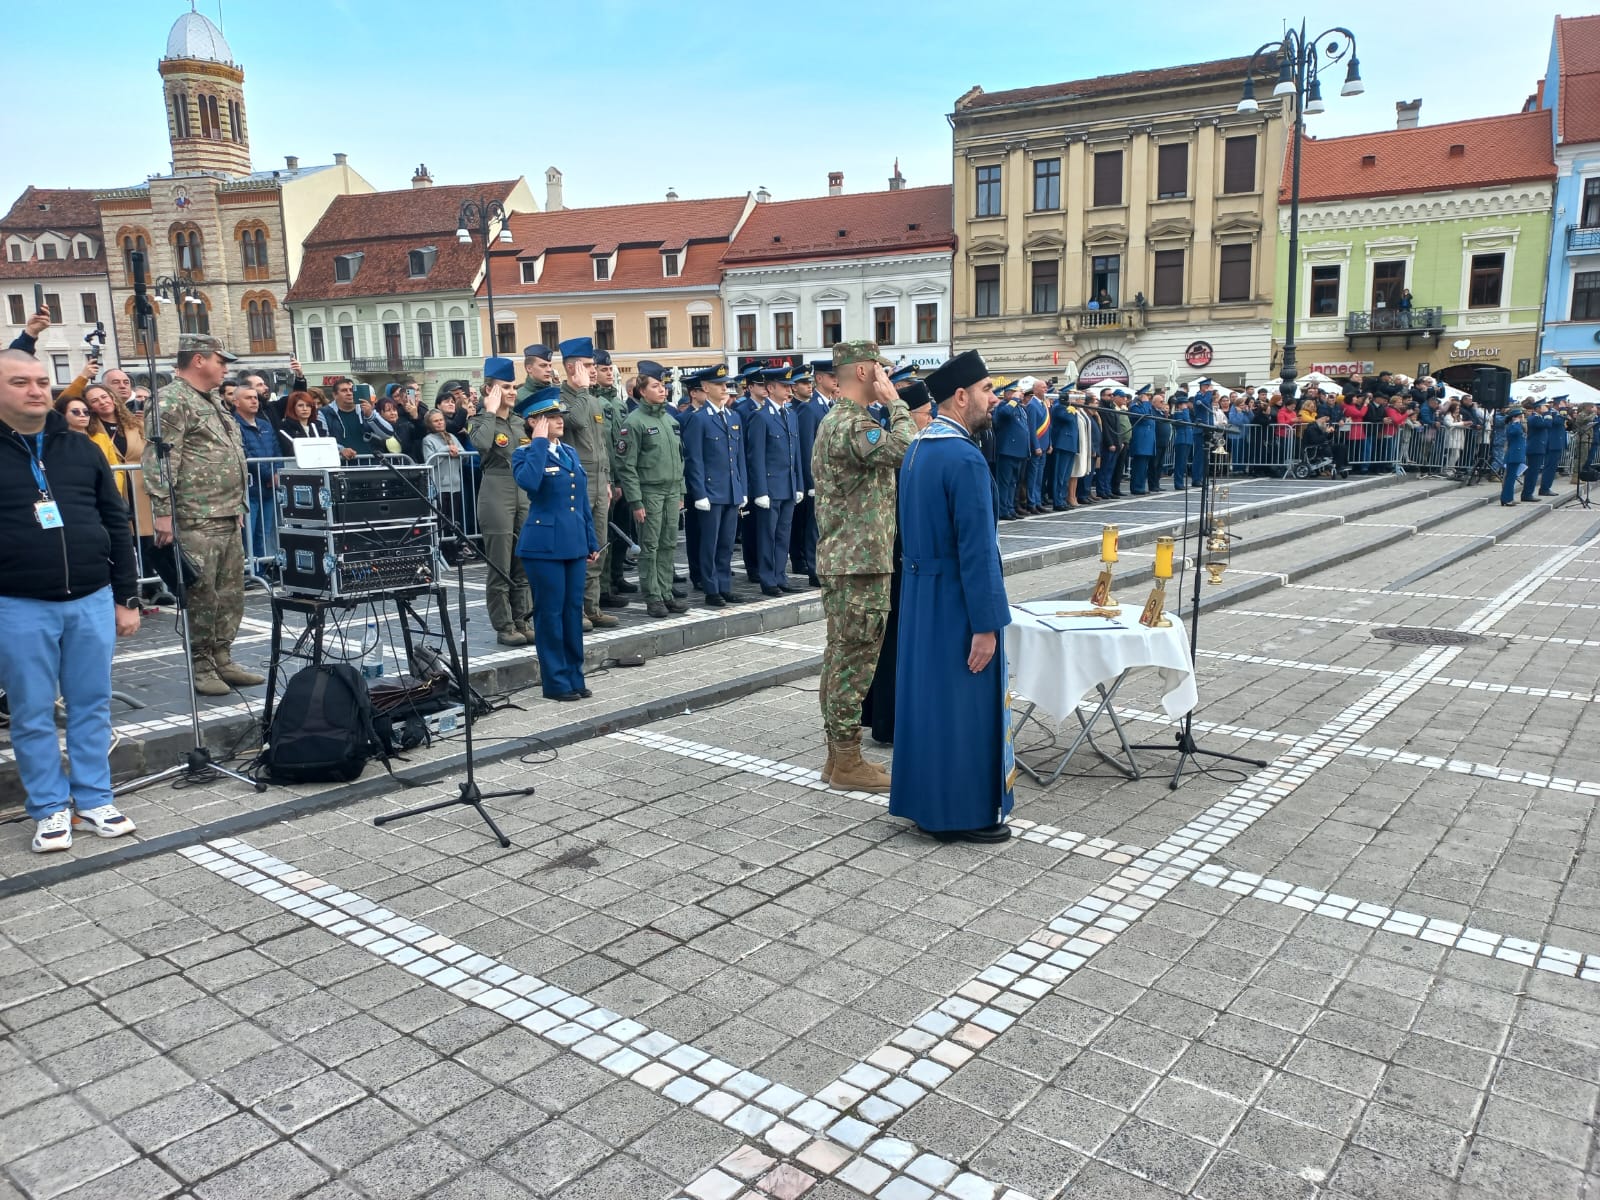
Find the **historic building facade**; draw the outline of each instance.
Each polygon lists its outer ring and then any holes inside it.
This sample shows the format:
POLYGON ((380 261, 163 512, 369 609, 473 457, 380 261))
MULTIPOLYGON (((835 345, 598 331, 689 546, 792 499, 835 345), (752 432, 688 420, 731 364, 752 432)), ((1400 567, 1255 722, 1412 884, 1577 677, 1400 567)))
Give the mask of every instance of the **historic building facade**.
MULTIPOLYGON (((1329 139, 1306 139, 1302 154, 1301 216, 1295 323, 1298 373, 1315 369, 1336 377, 1387 370, 1408 375, 1433 374, 1458 387, 1471 388, 1476 367, 1497 368, 1513 379, 1537 368, 1537 346, 1556 168, 1551 155, 1548 113, 1536 111, 1329 139)), ((1287 290, 1278 288, 1274 332, 1280 348, 1286 327, 1287 290)), ((1282 253, 1287 256, 1288 182, 1285 177, 1279 225, 1282 253)))
POLYGON ((38 342, 37 355, 50 366, 53 383, 65 385, 81 371, 93 346, 103 345, 103 362, 119 361, 102 232, 93 191, 74 189, 48 189, 29 186, 0 221, 0 294, 4 302, 5 344, 9 344, 35 310, 35 287, 39 289, 53 324, 38 342), (102 328, 106 336, 102 344, 96 333, 102 328))
POLYGON ((1539 366, 1560 366, 1588 384, 1600 387, 1600 102, 1600 16, 1555 19, 1547 72, 1537 97, 1540 108, 1551 115, 1556 177, 1552 238, 1545 288, 1544 327, 1539 366))
POLYGON ((798 362, 823 356, 841 339, 876 339, 886 357, 928 370, 941 364, 950 354, 951 274, 955 237, 952 219, 952 189, 947 185, 905 189, 897 169, 888 191, 844 195, 841 175, 830 177, 829 196, 758 204, 723 257, 724 344, 729 365, 738 370, 753 360, 798 362))
POLYGON ((996 371, 1055 373, 1074 360, 1084 380, 1189 378, 1204 373, 1228 383, 1264 378, 1271 367, 1271 300, 1277 261, 1273 232, 1285 136, 1282 102, 1263 101, 1256 113, 1237 113, 1248 61, 1240 58, 992 93, 975 88, 957 100, 952 117, 954 158, 954 227, 961 241, 953 272, 953 349, 980 348, 996 371))
POLYGON ((438 384, 451 379, 481 379, 485 353, 476 292, 483 279, 483 247, 476 234, 468 244, 458 241, 459 213, 463 201, 495 200, 514 213, 536 211, 537 204, 525 179, 475 184, 435 186, 425 167, 419 167, 410 189, 337 197, 305 241, 302 263, 285 305, 293 315, 296 352, 310 380, 346 375, 380 385, 402 377, 416 378, 430 403, 438 384))
POLYGON ((252 172, 242 70, 221 32, 206 17, 193 12, 182 15, 171 29, 161 67, 172 172, 150 177, 144 184, 97 192, 110 295, 107 328, 114 322, 119 353, 135 370, 153 349, 159 371, 170 366, 180 331, 204 331, 221 337, 252 366, 270 371, 287 366, 292 349, 281 309, 290 282, 298 270, 302 244, 335 196, 374 190, 338 153, 331 164, 302 167, 296 157, 287 156, 284 168, 252 172), (184 297, 159 306, 154 344, 147 348, 142 331, 135 328, 132 253, 144 252, 151 277, 185 277, 184 297))

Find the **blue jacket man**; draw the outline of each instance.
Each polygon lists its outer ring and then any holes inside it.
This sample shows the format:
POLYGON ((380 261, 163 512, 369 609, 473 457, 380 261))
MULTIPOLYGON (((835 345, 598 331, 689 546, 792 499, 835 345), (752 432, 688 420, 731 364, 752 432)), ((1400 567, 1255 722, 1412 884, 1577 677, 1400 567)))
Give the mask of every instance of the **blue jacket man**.
MULTIPOLYGON (((1212 427, 1216 395, 1213 383, 1208 379, 1199 381, 1189 418, 1197 426, 1207 428, 1212 427)), ((1205 465, 1205 436, 1195 430, 1190 432, 1194 439, 1191 460, 1191 477, 1193 485, 1200 486, 1205 465)), ((1175 468, 1175 476, 1179 475, 1175 468)))
POLYGON ((1504 419, 1505 451, 1501 496, 1502 505, 1509 506, 1515 503, 1516 487, 1519 471, 1527 462, 1526 454, 1527 432, 1523 418, 1523 410, 1516 405, 1505 410, 1504 419))
POLYGON ((534 638, 539 661, 542 692, 546 698, 569 701, 588 697, 583 671, 582 621, 587 564, 599 556, 600 547, 588 498, 588 479, 575 449, 562 443, 565 411, 558 386, 545 386, 518 399, 515 410, 535 436, 512 453, 512 474, 517 484, 529 497, 529 511, 516 548, 528 576, 534 597, 534 638))
POLYGON ((829 410, 824 401, 812 391, 813 381, 810 368, 796 368, 792 383, 798 391, 790 406, 795 416, 798 433, 804 498, 796 505, 789 548, 790 564, 795 573, 805 576, 813 586, 821 587, 816 568, 817 528, 815 510, 815 486, 812 473, 812 456, 818 428, 829 410), (805 393, 803 397, 798 393, 803 389, 805 393))
POLYGON ((1551 420, 1546 411, 1547 401, 1541 398, 1532 402, 1526 417, 1526 472, 1524 476, 1521 497, 1525 501, 1532 501, 1543 471, 1548 446, 1551 420))
POLYGON ((1080 432, 1076 415, 1064 395, 1059 395, 1050 407, 1050 427, 1051 453, 1048 458, 1051 496, 1058 509, 1075 506, 1075 498, 1068 496, 1073 481, 1071 475, 1079 448, 1080 432))
POLYGON ((779 397, 770 396, 754 409, 746 424, 746 455, 751 502, 755 510, 755 573, 764 595, 775 596, 800 590, 789 585, 785 569, 795 505, 805 495, 800 461, 799 434, 795 414, 787 406, 787 390, 794 368, 784 367, 767 370, 763 377, 769 389, 777 389, 779 397))
POLYGON ((998 459, 999 520, 1017 520, 1016 501, 1019 484, 1032 447, 1032 433, 1028 426, 1026 410, 1012 397, 996 405, 992 416, 998 459))
POLYGON ((1198 435, 1193 423, 1192 402, 1188 396, 1180 392, 1174 399, 1171 417, 1173 421, 1174 490, 1185 490, 1188 485, 1192 460, 1197 457, 1196 450, 1198 435))
MULTIPOLYGON (((1540 495, 1553 496, 1555 481, 1561 457, 1568 444, 1568 437, 1565 414, 1558 408, 1547 416, 1549 424, 1539 491, 1540 495)), ((1553 397, 1553 403, 1558 406, 1568 399, 1566 395, 1553 397)))
POLYGON ((1046 460, 1049 456, 1051 446, 1049 413, 1044 401, 1035 393, 1025 397, 1025 408, 1031 440, 1030 453, 1026 474, 1026 493, 1029 508, 1035 513, 1044 511, 1044 489, 1046 460))
POLYGON ((1155 412, 1154 406, 1142 394, 1129 404, 1127 411, 1133 424, 1130 442, 1130 458, 1131 468, 1130 491, 1133 495, 1147 494, 1150 477, 1154 473, 1152 469, 1155 461, 1156 427, 1159 422, 1153 419, 1155 412))
POLYGON ((698 573, 709 607, 723 607, 734 601, 731 577, 731 559, 738 513, 748 499, 747 471, 744 444, 744 421, 729 402, 726 385, 727 372, 724 364, 701 373, 697 378, 706 391, 708 403, 692 415, 683 428, 683 440, 686 494, 689 504, 688 520, 700 527, 696 546, 699 558, 698 573))

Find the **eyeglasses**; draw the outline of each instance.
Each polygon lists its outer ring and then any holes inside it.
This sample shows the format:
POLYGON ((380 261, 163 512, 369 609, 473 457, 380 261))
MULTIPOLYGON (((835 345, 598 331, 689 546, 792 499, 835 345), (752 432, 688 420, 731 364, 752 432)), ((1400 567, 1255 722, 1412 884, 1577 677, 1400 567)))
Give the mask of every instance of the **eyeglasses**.
POLYGON ((67 415, 77 417, 87 417, 89 414, 89 410, 82 407, 75 406, 67 408, 67 415))

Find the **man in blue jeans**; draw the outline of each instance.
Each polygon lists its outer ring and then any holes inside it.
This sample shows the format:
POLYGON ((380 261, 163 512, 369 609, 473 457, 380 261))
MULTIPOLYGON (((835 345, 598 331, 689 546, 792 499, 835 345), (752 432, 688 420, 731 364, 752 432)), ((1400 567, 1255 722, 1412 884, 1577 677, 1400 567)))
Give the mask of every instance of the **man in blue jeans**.
POLYGON ((103 838, 132 833, 135 824, 114 807, 111 789, 111 668, 115 639, 138 631, 140 603, 129 517, 106 459, 87 437, 72 431, 52 408, 49 372, 31 353, 0 350, 0 521, 7 532, 0 545, 0 682, 9 702, 13 745, 29 818, 36 823, 31 849, 39 853, 70 848, 74 824, 87 827, 103 838), (58 694, 66 703, 66 746, 72 774, 64 772, 53 718, 58 694))

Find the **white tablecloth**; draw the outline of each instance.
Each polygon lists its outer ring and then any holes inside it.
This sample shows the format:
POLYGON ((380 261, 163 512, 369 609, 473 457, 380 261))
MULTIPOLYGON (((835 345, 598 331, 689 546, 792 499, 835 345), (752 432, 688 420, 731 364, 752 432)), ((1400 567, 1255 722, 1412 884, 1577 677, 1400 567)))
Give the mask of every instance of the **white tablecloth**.
POLYGON ((1081 699, 1099 684, 1109 687, 1125 670, 1149 666, 1159 670, 1164 688, 1161 707, 1175 720, 1196 707, 1198 696, 1186 632, 1179 618, 1169 615, 1172 624, 1165 628, 1147 628, 1138 622, 1139 608, 1124 607, 1120 618, 1057 618, 1055 612, 1089 607, 1083 601, 1046 601, 1011 607, 1012 623, 1005 629, 1008 664, 1014 675, 1013 691, 1060 721, 1067 719, 1081 699))

